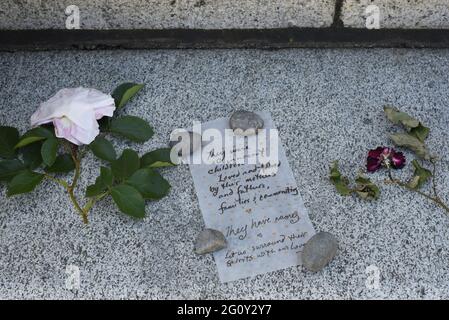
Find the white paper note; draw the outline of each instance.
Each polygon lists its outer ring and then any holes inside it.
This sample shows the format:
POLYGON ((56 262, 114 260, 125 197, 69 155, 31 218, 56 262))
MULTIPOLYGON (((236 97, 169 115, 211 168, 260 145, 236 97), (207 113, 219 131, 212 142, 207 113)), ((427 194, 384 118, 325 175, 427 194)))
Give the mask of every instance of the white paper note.
MULTIPOLYGON (((220 282, 226 282, 257 275, 301 264, 300 253, 304 244, 315 232, 311 223, 280 141, 279 140, 277 162, 269 164, 277 166, 277 173, 271 176, 261 175, 260 163, 239 165, 219 164, 190 164, 190 169, 193 177, 199 203, 206 227, 221 231, 225 236, 228 242, 227 248, 213 254, 217 265, 220 282)), ((205 129, 213 128, 217 129, 225 136, 224 130, 229 128, 229 118, 223 118, 201 124, 203 133, 205 129)), ((275 128, 270 113, 259 113, 265 123, 265 128, 275 128)), ((237 146, 244 141, 250 143, 256 136, 248 137, 234 137, 237 146)), ((217 155, 219 150, 214 150, 212 157, 217 155)), ((249 155, 245 154, 246 161, 249 155)))

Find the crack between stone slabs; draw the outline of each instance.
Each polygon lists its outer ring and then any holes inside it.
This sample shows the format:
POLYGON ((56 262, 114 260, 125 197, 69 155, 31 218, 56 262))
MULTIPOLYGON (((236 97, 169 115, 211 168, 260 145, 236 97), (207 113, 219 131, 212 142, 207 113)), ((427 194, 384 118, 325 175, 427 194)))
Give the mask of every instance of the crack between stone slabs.
POLYGON ((335 0, 335 4, 333 20, 331 27, 336 28, 343 28, 344 26, 344 24, 341 15, 343 4, 344 0, 335 0))

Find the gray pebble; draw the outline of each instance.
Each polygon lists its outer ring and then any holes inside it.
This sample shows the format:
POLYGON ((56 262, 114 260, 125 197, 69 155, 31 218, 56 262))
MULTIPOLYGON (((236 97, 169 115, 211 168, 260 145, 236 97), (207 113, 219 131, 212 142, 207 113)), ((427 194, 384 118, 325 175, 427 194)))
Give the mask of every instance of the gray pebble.
POLYGON ((177 147, 179 151, 178 154, 183 156, 182 154, 182 150, 187 148, 188 147, 191 154, 200 148, 202 144, 202 138, 200 134, 192 132, 193 131, 190 131, 186 132, 179 132, 181 133, 175 135, 174 137, 178 136, 178 140, 174 141, 170 140, 169 145, 170 148, 177 147))
POLYGON ((234 112, 230 118, 229 123, 231 128, 234 132, 234 134, 239 135, 247 136, 256 134, 258 130, 264 127, 264 122, 262 118, 258 115, 256 113, 242 110, 234 112))
POLYGON ((305 267, 310 271, 315 272, 319 271, 325 267, 335 256, 337 252, 338 246, 338 242, 336 238, 331 234, 327 232, 319 232, 312 237, 305 245, 302 252, 302 262, 305 267))
POLYGON ((224 236, 220 231, 212 229, 204 229, 198 236, 196 240, 194 249, 196 254, 204 254, 213 252, 221 250, 227 246, 227 242, 224 236))

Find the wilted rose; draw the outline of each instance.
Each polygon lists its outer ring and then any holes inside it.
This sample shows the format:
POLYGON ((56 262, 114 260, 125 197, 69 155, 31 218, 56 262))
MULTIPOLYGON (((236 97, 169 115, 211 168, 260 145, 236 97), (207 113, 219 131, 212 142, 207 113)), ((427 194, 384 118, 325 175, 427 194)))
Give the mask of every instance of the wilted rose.
POLYGON ((78 87, 80 88, 67 88, 59 91, 47 101, 41 104, 38 109, 31 117, 31 125, 36 126, 52 122, 55 128, 55 133, 58 138, 63 138, 77 145, 90 144, 99 133, 99 125, 97 121, 104 116, 112 117, 115 107, 114 100, 111 95, 103 93, 95 89, 78 87))
POLYGON ((383 166, 387 168, 400 169, 404 167, 406 161, 404 156, 402 152, 396 152, 393 148, 383 147, 379 147, 369 151, 367 159, 367 171, 372 172, 376 171, 383 166))

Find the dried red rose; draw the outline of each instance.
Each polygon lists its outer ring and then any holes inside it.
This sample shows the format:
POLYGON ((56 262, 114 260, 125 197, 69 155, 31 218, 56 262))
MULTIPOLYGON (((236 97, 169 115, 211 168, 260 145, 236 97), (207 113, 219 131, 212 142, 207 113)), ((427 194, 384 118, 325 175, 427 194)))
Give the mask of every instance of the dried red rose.
POLYGON ((367 172, 374 172, 383 167, 396 169, 400 169, 404 167, 406 160, 402 152, 396 152, 393 148, 383 147, 379 147, 369 151, 367 159, 367 172))

